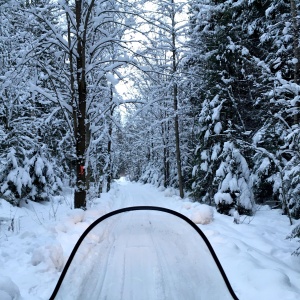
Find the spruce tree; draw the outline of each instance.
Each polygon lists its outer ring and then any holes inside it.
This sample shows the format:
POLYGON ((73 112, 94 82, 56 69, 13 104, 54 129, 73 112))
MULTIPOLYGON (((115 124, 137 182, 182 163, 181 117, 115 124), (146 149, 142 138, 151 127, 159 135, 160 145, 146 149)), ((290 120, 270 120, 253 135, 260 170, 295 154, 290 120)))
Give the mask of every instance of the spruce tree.
MULTIPOLYGON (((191 98, 192 105, 196 105, 199 112, 198 129, 198 137, 199 141, 196 146, 193 172, 192 193, 196 199, 210 203, 215 199, 215 195, 224 189, 225 183, 233 169, 245 170, 236 172, 236 181, 242 183, 237 193, 235 188, 231 188, 226 192, 233 193, 229 198, 225 195, 223 201, 233 203, 233 194, 238 194, 245 188, 249 191, 248 202, 236 205, 236 209, 251 213, 253 206, 252 183, 249 173, 252 165, 251 158, 254 152, 251 146, 251 138, 263 123, 259 101, 266 89, 262 83, 257 64, 258 57, 262 55, 263 51, 259 46, 260 29, 259 25, 262 21, 263 15, 262 4, 257 2, 240 1, 236 3, 229 1, 193 1, 191 8, 191 35, 190 42, 192 53, 186 63, 188 67, 194 94, 191 98), (223 167, 227 164, 229 149, 234 153, 239 153, 239 157, 231 155, 232 164, 236 167, 223 167), (217 175, 222 168, 222 176, 217 175), (197 75, 194 80, 193 74, 197 75)), ((217 200, 217 207, 222 201, 217 200)))

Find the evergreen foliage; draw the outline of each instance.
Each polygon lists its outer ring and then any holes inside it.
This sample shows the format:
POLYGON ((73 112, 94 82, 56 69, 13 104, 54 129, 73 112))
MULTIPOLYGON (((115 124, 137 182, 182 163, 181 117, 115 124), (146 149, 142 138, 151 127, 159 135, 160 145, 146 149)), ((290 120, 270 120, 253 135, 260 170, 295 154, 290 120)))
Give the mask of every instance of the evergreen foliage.
MULTIPOLYGON (((298 238, 298 242, 300 242, 300 225, 299 225, 293 229, 291 233, 287 238, 291 239, 296 238, 298 238)), ((299 256, 300 254, 300 247, 299 247, 291 254, 299 256)))
MULTIPOLYGON (((198 74, 200 80, 192 85, 198 86, 191 100, 193 105, 197 97, 201 108, 198 123, 198 145, 196 145, 194 173, 194 180, 192 184, 192 193, 196 199, 210 203, 222 186, 221 179, 216 173, 228 158, 227 142, 231 141, 235 146, 235 150, 247 157, 251 152, 251 148, 247 149, 244 142, 251 143, 251 134, 259 125, 261 121, 257 118, 256 96, 260 85, 254 75, 257 69, 254 56, 258 54, 258 48, 253 47, 253 42, 249 40, 257 39, 255 30, 245 23, 252 21, 248 14, 249 10, 248 3, 241 1, 234 4, 230 1, 215 2, 203 1, 193 1, 191 17, 191 48, 195 49, 187 61, 187 67, 194 73, 198 74), (247 11, 247 20, 243 11, 247 11)), ((245 177, 245 173, 238 171, 236 181, 245 180, 246 190, 251 190, 251 179, 245 177)), ((252 195, 245 204, 244 200, 239 206, 250 213, 253 205, 252 195)), ((230 168, 224 168, 223 179, 231 174, 230 168)), ((239 160, 235 163, 242 164, 243 160, 239 160)), ((227 204, 231 203, 231 197, 227 202, 223 199, 227 204)), ((241 170, 245 168, 241 166, 241 170)))
POLYGON ((7 154, 6 163, 3 163, 1 173, 1 195, 12 204, 19 205, 20 200, 24 199, 38 202, 51 200, 51 197, 57 194, 62 189, 62 183, 59 178, 55 174, 51 163, 45 156, 41 150, 27 151, 19 147, 15 149, 11 148, 7 154))

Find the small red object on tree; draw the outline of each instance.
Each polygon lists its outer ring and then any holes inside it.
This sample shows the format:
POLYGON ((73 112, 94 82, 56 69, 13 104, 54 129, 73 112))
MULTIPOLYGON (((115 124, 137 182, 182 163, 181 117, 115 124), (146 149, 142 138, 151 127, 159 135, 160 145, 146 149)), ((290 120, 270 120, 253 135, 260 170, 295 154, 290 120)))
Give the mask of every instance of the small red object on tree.
POLYGON ((85 170, 85 166, 81 165, 80 166, 80 172, 79 173, 80 175, 84 175, 85 170))

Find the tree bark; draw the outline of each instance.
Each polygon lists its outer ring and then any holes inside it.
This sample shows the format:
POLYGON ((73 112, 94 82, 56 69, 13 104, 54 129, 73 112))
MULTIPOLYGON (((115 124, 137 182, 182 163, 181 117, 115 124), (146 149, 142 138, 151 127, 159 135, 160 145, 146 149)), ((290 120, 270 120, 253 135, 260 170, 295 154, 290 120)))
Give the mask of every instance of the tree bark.
POLYGON ((109 121, 108 138, 107 152, 108 158, 107 175, 107 184, 106 189, 107 193, 109 191, 111 187, 112 175, 112 139, 113 127, 112 120, 114 108, 113 103, 113 90, 111 85, 110 90, 110 113, 109 117, 110 117, 109 121))
POLYGON ((166 188, 169 186, 170 182, 170 166, 169 147, 169 141, 168 137, 169 133, 169 128, 168 121, 166 124, 162 124, 162 128, 163 144, 164 147, 163 152, 164 171, 164 187, 166 188))
POLYGON ((81 30, 82 30, 82 0, 77 0, 75 8, 76 9, 77 51, 76 65, 77 71, 77 90, 78 94, 77 117, 77 130, 75 138, 76 140, 76 188, 74 196, 74 207, 86 209, 86 186, 85 163, 86 141, 86 94, 87 92, 86 87, 85 64, 85 41, 83 38, 81 30))

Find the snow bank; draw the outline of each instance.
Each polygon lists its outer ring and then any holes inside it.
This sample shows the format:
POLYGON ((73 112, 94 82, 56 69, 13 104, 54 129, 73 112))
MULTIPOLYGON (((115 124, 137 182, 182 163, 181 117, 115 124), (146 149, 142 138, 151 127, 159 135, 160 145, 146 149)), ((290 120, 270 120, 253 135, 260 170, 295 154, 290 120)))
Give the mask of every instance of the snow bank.
POLYGON ((74 209, 68 213, 69 221, 70 221, 74 224, 76 224, 80 222, 83 222, 85 213, 84 210, 80 209, 74 209))
POLYGON ((53 269, 53 268, 57 270, 57 271, 61 271, 63 269, 64 263, 64 259, 63 250, 62 246, 58 243, 57 242, 54 244, 41 246, 34 250, 32 254, 31 261, 32 265, 35 266, 40 265, 38 264, 44 263, 46 270, 53 269))
POLYGON ((164 192, 164 196, 167 197, 172 197, 177 195, 177 191, 173 188, 166 188, 164 192))
MULTIPOLYGON (((300 224, 300 219, 291 227, 286 216, 282 215, 280 210, 272 210, 266 206, 261 206, 253 218, 242 216, 240 225, 233 224, 233 216, 227 216, 216 213, 214 209, 201 204, 188 201, 188 198, 177 200, 176 191, 169 189, 167 193, 148 184, 144 185, 123 180, 119 180, 114 183, 109 193, 103 193, 99 199, 95 199, 92 206, 87 211, 75 210, 70 211, 70 205, 65 205, 72 202, 72 194, 66 196, 66 201, 59 205, 55 218, 49 215, 51 204, 30 203, 19 208, 13 207, 8 203, 0 199, 0 218, 20 218, 20 232, 9 231, 5 225, 0 228, 0 300, 32 300, 49 299, 59 277, 62 264, 69 256, 76 242, 88 225, 106 212, 124 207, 142 205, 160 206, 180 212, 188 217, 200 227, 211 243, 239 299, 244 300, 262 299, 267 300, 281 299, 298 300, 300 293, 299 285, 300 279, 300 258, 290 255, 299 245, 296 239, 287 241, 286 236, 291 232, 292 228, 300 224)), ((224 197, 224 193, 219 195, 219 202, 224 197)), ((91 236, 92 241, 97 241, 96 237, 91 236)), ((173 230, 176 232, 176 223, 173 230)))
POLYGON ((190 202, 185 202, 182 204, 182 208, 187 209, 185 210, 190 210, 192 207, 192 203, 190 202))
POLYGON ((20 292, 18 287, 17 286, 9 277, 0 275, 0 299, 3 300, 21 300, 20 292))

